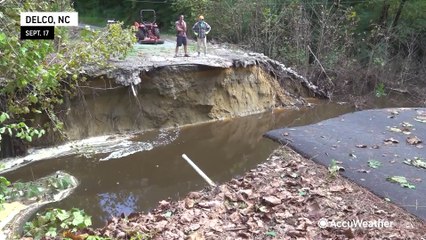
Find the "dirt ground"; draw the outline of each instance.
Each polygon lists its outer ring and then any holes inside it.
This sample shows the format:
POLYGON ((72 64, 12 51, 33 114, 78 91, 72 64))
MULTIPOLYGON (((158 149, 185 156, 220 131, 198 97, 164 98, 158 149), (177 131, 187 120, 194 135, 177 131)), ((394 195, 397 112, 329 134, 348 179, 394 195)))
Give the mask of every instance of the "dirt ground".
POLYGON ((266 162, 261 164, 247 173, 215 188, 207 188, 198 192, 191 192, 181 201, 161 201, 155 209, 148 213, 135 213, 126 217, 114 218, 105 227, 97 229, 88 229, 88 233, 115 239, 231 239, 380 239, 426 239, 426 224, 393 204, 379 198, 368 191, 340 176, 331 174, 327 169, 303 157, 286 147, 281 147, 272 153, 266 162), (356 221, 365 227, 351 225, 356 221))

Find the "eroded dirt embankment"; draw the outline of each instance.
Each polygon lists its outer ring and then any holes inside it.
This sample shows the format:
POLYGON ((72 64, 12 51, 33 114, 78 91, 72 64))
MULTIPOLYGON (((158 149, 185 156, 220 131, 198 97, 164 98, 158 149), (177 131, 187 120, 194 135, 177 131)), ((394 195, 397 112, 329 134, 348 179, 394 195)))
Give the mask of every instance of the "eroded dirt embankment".
POLYGON ((213 48, 208 56, 198 57, 192 56, 188 58, 180 57, 173 59, 172 55, 174 44, 144 46, 140 49, 136 48, 137 54, 123 61, 117 61, 114 68, 104 71, 88 71, 89 79, 83 87, 79 96, 71 100, 63 117, 66 123, 66 131, 69 139, 77 139, 104 134, 133 130, 142 130, 156 128, 165 128, 173 126, 190 124, 240 116, 266 111, 278 107, 283 107, 303 105, 305 96, 326 96, 319 89, 297 73, 278 62, 272 60, 261 54, 246 53, 221 47, 213 48))

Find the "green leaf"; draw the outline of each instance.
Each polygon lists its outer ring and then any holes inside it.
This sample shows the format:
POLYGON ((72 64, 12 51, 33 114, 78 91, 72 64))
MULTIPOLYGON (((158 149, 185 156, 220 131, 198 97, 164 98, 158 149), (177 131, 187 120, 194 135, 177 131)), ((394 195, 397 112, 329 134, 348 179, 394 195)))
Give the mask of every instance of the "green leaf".
POLYGON ((407 182, 407 183, 400 184, 402 185, 400 186, 411 189, 415 189, 416 188, 415 185, 412 184, 407 182))
POLYGON ((6 34, 2 32, 0 32, 0 43, 2 44, 6 42, 6 34))
POLYGON ((10 185, 11 184, 10 181, 8 181, 5 177, 1 176, 0 177, 0 186, 6 186, 6 187, 10 185))
POLYGON ((0 123, 4 122, 5 120, 9 118, 8 114, 3 112, 4 113, 0 114, 0 123))
POLYGON ((84 227, 88 227, 92 225, 91 217, 90 216, 86 216, 84 220, 84 227))
POLYGON ((46 232, 45 236, 48 237, 56 237, 57 235, 57 229, 54 227, 50 227, 48 230, 48 232, 46 232))
POLYGON ((43 129, 41 129, 38 135, 38 139, 39 138, 43 135, 45 134, 45 130, 43 129))
POLYGON ((41 191, 40 190, 37 186, 31 185, 30 185, 27 190, 26 193, 26 197, 29 198, 35 197, 40 195, 41 191))
POLYGON ((426 163, 423 159, 423 158, 418 157, 414 157, 414 159, 408 159, 405 161, 404 162, 405 164, 414 166, 419 168, 423 168, 426 169, 426 163))
POLYGON ((275 231, 269 231, 265 233, 265 235, 273 237, 277 236, 276 235, 275 231))
POLYGON ((85 221, 84 217, 80 211, 76 211, 72 213, 74 218, 72 222, 72 223, 74 226, 78 226, 82 224, 84 224, 84 219, 85 221))
POLYGON ((328 166, 328 170, 332 176, 337 175, 339 171, 343 171, 345 170, 343 166, 338 165, 339 162, 334 159, 332 159, 329 168, 328 166))
POLYGON ((29 95, 28 98, 31 103, 37 103, 38 102, 38 98, 34 95, 29 95))
POLYGON ((69 227, 67 223, 66 222, 62 222, 60 225, 61 228, 64 229, 68 229, 69 227))
POLYGON ((171 211, 168 211, 164 214, 162 215, 167 218, 171 217, 172 213, 171 211))
POLYGON ((60 209, 58 212, 57 217, 60 221, 64 221, 66 219, 70 217, 70 213, 68 211, 60 209))
POLYGON ((25 55, 26 54, 28 49, 24 47, 21 47, 20 50, 23 55, 25 55))
POLYGON ((381 166, 381 162, 380 162, 376 160, 372 160, 368 161, 368 166, 371 168, 377 169, 378 168, 381 166))
POLYGON ((55 220, 55 216, 54 216, 53 212, 46 212, 45 217, 46 219, 50 221, 55 220))
POLYGON ((415 185, 412 184, 408 182, 406 178, 403 176, 391 176, 393 177, 389 177, 386 179, 390 182, 397 183, 399 183, 401 187, 403 187, 411 189, 415 189, 415 185))

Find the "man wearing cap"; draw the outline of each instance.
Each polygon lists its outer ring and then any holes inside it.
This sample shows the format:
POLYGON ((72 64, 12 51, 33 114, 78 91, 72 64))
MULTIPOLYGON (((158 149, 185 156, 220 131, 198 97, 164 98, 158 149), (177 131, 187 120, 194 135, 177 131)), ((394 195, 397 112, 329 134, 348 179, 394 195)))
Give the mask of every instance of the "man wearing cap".
POLYGON ((211 28, 209 24, 208 23, 204 21, 204 17, 201 15, 198 20, 194 25, 192 29, 197 37, 197 46, 198 56, 200 56, 200 52, 201 44, 203 47, 204 55, 206 55, 207 46, 206 45, 207 40, 206 35, 210 32, 211 28))

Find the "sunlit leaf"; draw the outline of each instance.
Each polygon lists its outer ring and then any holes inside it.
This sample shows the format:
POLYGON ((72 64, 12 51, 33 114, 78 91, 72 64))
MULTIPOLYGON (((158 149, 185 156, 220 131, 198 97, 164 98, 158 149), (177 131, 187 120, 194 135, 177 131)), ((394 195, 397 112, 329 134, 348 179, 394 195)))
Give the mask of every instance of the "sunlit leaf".
POLYGON ((408 159, 403 162, 406 164, 411 165, 417 167, 426 169, 426 162, 422 159, 424 158, 414 157, 414 159, 408 159))
POLYGON ((91 217, 87 216, 86 216, 84 220, 84 227, 88 227, 92 225, 91 217))
POLYGON ((389 131, 393 132, 397 132, 398 133, 402 132, 402 130, 396 127, 391 127, 390 126, 389 131))
POLYGON ((0 44, 2 44, 6 43, 6 34, 2 32, 0 32, 0 44))
POLYGON ((47 237, 56 237, 57 235, 57 229, 54 227, 50 227, 45 235, 47 237))
POLYGON ((58 212, 57 217, 60 221, 64 221, 66 219, 70 217, 70 213, 67 211, 60 209, 58 212))
POLYGON ((426 115, 419 115, 415 117, 414 120, 418 122, 426 123, 426 115))
POLYGON ((72 213, 74 218, 72 222, 73 225, 78 226, 82 224, 84 224, 85 217, 84 219, 84 217, 80 211, 75 211, 72 213))
POLYGON ((370 168, 374 168, 375 169, 380 167, 381 166, 381 162, 376 160, 372 160, 368 161, 368 164, 370 168))
POLYGON ((172 216, 172 212, 170 211, 168 211, 164 214, 162 215, 167 218, 168 218, 172 216))
POLYGON ((5 120, 9 118, 8 114, 3 112, 3 113, 0 114, 0 123, 4 122, 5 120))
POLYGON ((403 176, 391 176, 393 177, 388 177, 387 179, 389 182, 398 183, 400 184, 400 186, 411 189, 415 189, 415 185, 412 184, 408 182, 406 178, 403 176))

